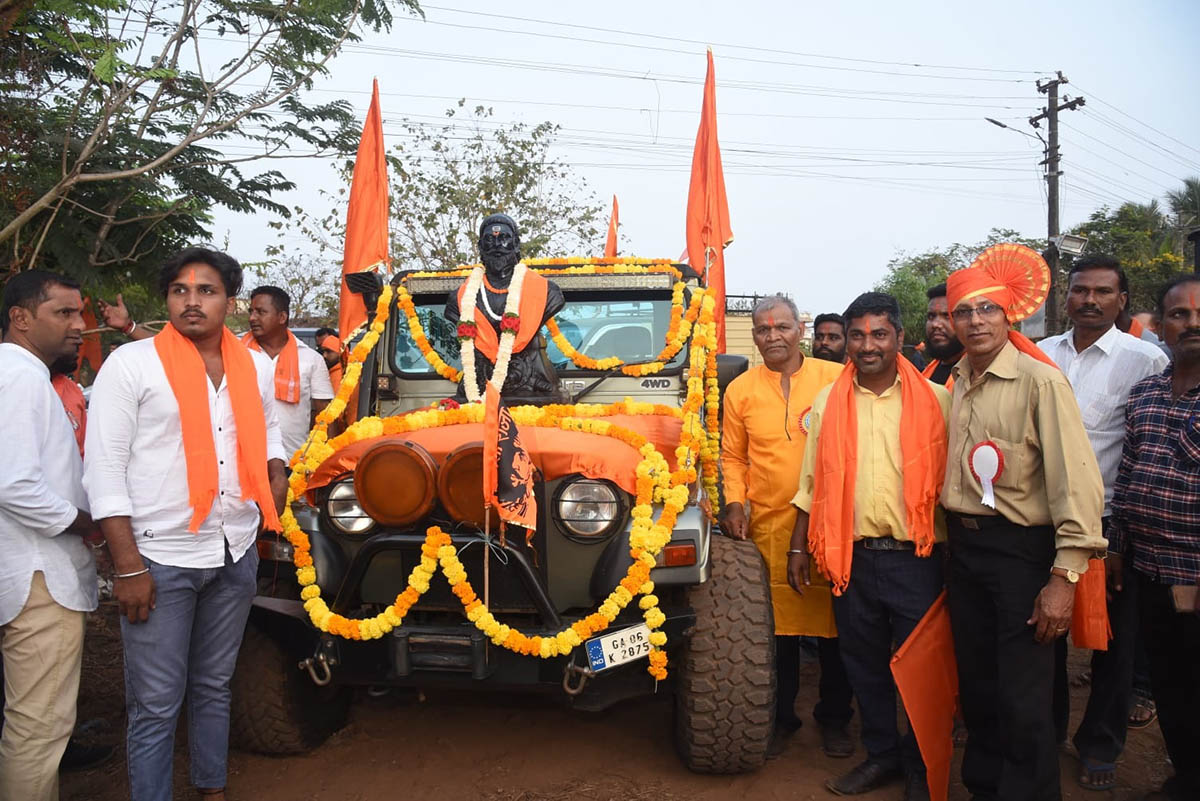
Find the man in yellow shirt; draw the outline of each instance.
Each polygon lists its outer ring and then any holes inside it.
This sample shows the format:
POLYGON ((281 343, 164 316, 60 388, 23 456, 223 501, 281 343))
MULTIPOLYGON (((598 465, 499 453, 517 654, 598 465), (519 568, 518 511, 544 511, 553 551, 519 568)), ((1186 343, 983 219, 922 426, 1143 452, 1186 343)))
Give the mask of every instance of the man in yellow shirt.
POLYGON ((899 305, 893 296, 871 291, 859 296, 846 311, 847 353, 851 362, 833 385, 822 390, 815 400, 798 490, 792 502, 799 508, 789 551, 789 582, 800 595, 810 591, 809 548, 822 572, 832 582, 841 653, 860 709, 866 760, 845 775, 826 782, 829 789, 840 795, 864 794, 891 781, 903 771, 906 777, 905 801, 929 801, 923 761, 912 732, 901 737, 897 724, 897 696, 890 668, 892 652, 904 642, 942 591, 944 524, 935 507, 945 469, 946 425, 951 396, 944 388, 928 382, 900 352, 903 337, 899 305))
POLYGON ((821 728, 825 752, 832 757, 849 757, 855 748, 846 728, 852 714, 850 687, 837 648, 836 632, 828 585, 816 588, 802 597, 790 589, 787 582, 787 552, 797 509, 790 504, 798 483, 812 402, 818 391, 835 380, 843 365, 805 357, 799 348, 803 329, 793 302, 784 296, 770 296, 759 301, 753 313, 753 336, 764 362, 736 379, 727 388, 723 403, 722 467, 726 507, 723 530, 735 539, 753 538, 769 570, 776 634, 777 703, 776 734, 771 746, 772 755, 781 752, 788 736, 802 725, 794 709, 799 686, 800 636, 818 636, 818 654, 821 665, 820 698, 812 714, 821 728))

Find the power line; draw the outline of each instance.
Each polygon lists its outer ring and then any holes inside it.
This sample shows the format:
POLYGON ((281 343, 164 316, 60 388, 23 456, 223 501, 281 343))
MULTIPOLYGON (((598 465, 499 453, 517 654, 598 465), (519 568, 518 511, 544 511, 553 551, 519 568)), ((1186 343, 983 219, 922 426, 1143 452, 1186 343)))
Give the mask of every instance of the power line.
POLYGON ((1170 177, 1175 180, 1179 180, 1179 176, 1150 163, 1131 155, 1125 150, 1102 140, 1066 123, 1062 124, 1079 134, 1103 146, 1122 154, 1127 158, 1170 177))
POLYGON ((1119 114, 1166 138, 1171 141, 1188 149, 1200 154, 1200 149, 1168 134, 1123 111, 1119 108, 1105 101, 1091 92, 1079 87, 1081 92, 1085 91, 1098 102, 1119 114))
POLYGON ((1148 139, 1126 127, 1102 115, 1093 112, 1086 115, 1098 123, 1112 130, 1141 145, 1148 150, 1154 151, 1156 155, 1170 159, 1186 169, 1200 170, 1200 164, 1186 159, 1177 155, 1171 150, 1160 145, 1148 139))

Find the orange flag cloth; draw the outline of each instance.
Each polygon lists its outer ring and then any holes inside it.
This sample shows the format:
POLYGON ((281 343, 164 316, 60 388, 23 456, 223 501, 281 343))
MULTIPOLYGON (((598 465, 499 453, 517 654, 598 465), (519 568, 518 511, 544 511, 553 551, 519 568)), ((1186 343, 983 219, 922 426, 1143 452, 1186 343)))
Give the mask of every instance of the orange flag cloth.
MULTIPOLYGON (((301 383, 299 370, 298 344, 295 335, 289 330, 287 334, 288 339, 275 361, 275 369, 274 382, 276 399, 289 403, 299 403, 301 395, 301 383)), ((261 352, 263 351, 251 332, 242 337, 241 342, 250 349, 261 352)))
POLYGON ((707 55, 707 70, 703 96, 701 121, 698 129, 694 151, 686 216, 686 238, 689 263, 696 272, 704 275, 707 262, 706 282, 715 294, 714 320, 716 325, 718 352, 726 352, 725 315, 726 297, 723 249, 733 241, 718 138, 715 93, 715 73, 711 48, 707 55), (710 262, 708 255, 710 248, 712 253, 710 262))
POLYGON ((483 470, 483 487, 484 501, 493 505, 502 521, 520 526, 528 530, 527 544, 537 529, 537 504, 534 489, 534 465, 522 443, 515 422, 494 385, 489 380, 486 385, 484 431, 483 470))
MULTIPOLYGON (((194 511, 187 530, 195 534, 210 511, 219 489, 217 459, 210 418, 207 386, 209 379, 201 356, 194 343, 168 323, 154 339, 156 350, 179 408, 189 491, 189 502, 194 511)), ((237 467, 243 500, 257 502, 263 516, 263 526, 274 531, 281 531, 267 470, 267 446, 266 425, 253 359, 234 334, 225 327, 222 335, 221 352, 237 433, 237 467)))
POLYGON ((607 235, 605 250, 604 254, 605 258, 615 258, 617 254, 618 213, 618 206, 616 194, 613 195, 613 203, 607 235))
MULTIPOLYGON (((376 80, 356 157, 347 212, 343 267, 343 275, 378 269, 379 264, 388 264, 388 187, 378 86, 376 80)), ((366 321, 366 310, 361 296, 350 291, 343 277, 341 281, 338 331, 349 341, 357 328, 366 321)))
MULTIPOLYGON (((93 373, 99 371, 103 358, 103 353, 100 332, 88 334, 83 337, 83 343, 79 351, 76 373, 85 360, 90 364, 93 373)), ((93 301, 89 298, 85 298, 82 315, 86 329, 90 330, 98 328, 98 322, 94 312, 93 301)))
POLYGON ((892 657, 891 669, 903 702, 906 715, 918 744, 926 770, 931 801, 946 801, 953 753, 953 727, 958 694, 958 676, 946 596, 944 590, 909 636, 892 657))
POLYGON ((1089 559, 1088 569, 1080 578, 1076 586, 1076 590, 1071 629, 1071 637, 1074 647, 1105 651, 1112 636, 1110 622, 1107 611, 1106 573, 1104 561, 1099 559, 1089 559))
MULTIPOLYGON (((813 500, 810 519, 809 546, 819 568, 830 581, 834 595, 843 594, 850 579, 854 532, 854 503, 857 472, 857 412, 853 382, 857 369, 850 362, 832 386, 826 405, 817 449, 813 500)), ((897 363, 900 376, 902 404, 900 437, 906 528, 919 556, 930 556, 934 542, 934 509, 945 477, 947 446, 945 421, 937 397, 929 383, 906 358, 898 358, 897 363)))

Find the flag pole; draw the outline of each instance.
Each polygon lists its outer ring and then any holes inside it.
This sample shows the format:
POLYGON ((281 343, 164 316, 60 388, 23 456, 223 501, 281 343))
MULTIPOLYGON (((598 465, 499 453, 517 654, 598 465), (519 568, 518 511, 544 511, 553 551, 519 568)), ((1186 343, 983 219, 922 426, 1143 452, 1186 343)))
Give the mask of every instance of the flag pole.
POLYGON ((490 531, 490 518, 491 504, 485 501, 485 507, 484 558, 483 570, 484 578, 484 605, 490 608, 490 555, 492 547, 490 531))

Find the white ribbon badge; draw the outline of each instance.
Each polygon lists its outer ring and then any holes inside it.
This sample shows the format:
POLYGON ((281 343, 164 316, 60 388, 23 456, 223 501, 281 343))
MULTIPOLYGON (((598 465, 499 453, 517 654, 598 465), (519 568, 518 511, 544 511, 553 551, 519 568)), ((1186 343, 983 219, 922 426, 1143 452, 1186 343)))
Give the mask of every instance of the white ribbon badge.
POLYGON ((981 483, 982 489, 981 503, 988 508, 995 509, 994 483, 1003 470, 1004 462, 1002 453, 995 443, 988 441, 984 441, 975 445, 971 451, 968 458, 970 470, 976 479, 981 483))

